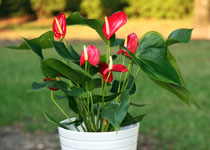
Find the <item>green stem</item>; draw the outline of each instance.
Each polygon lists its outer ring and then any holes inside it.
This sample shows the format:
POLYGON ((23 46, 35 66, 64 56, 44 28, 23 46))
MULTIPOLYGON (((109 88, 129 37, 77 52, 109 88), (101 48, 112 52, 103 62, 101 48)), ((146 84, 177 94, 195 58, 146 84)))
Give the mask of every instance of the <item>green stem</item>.
POLYGON ((67 43, 65 38, 63 38, 64 45, 67 47, 67 43))
POLYGON ((97 116, 97 120, 96 127, 98 131, 99 127, 99 122, 100 118, 99 117, 100 111, 100 107, 101 107, 99 103, 98 105, 97 116))
POLYGON ((104 98, 106 94, 107 83, 109 78, 111 74, 111 71, 110 71, 107 77, 104 87, 102 101, 102 106, 104 106, 104 98))
POLYGON ((102 94, 103 91, 104 81, 102 77, 101 82, 102 80, 101 92, 101 96, 103 93, 102 94))
MULTIPOLYGON (((118 88, 118 94, 120 91, 121 85, 122 75, 122 71, 120 74, 120 78, 118 88)), ((124 52, 122 65, 126 64, 125 63, 125 54, 124 52)), ((119 102, 119 98, 120 98, 118 95, 118 100, 119 102)))
POLYGON ((129 75, 127 80, 125 80, 126 82, 125 86, 122 88, 122 91, 126 90, 127 87, 129 82, 132 75, 133 69, 133 61, 131 61, 131 66, 129 70, 127 71, 129 71, 129 75))
MULTIPOLYGON (((79 104, 79 100, 77 101, 76 99, 77 107, 78 105, 79 114, 82 116, 80 117, 84 118, 83 114, 83 111, 81 109, 81 104, 79 104)), ((81 126, 84 132, 88 132, 87 131, 81 122, 81 126)), ((86 124, 84 120, 84 119, 83 120, 85 124, 86 124)))
POLYGON ((85 72, 88 72, 87 67, 87 61, 85 61, 85 72))
POLYGON ((105 124, 104 132, 107 132, 109 128, 109 124, 110 125, 108 121, 107 122, 106 126, 105 124))
MULTIPOLYGON (((105 82, 104 89, 103 88, 103 93, 102 97, 103 95, 102 100, 102 108, 104 106, 105 102, 104 103, 104 98, 106 94, 106 89, 108 80, 111 74, 111 71, 110 71, 105 82)), ((100 123, 101 131, 103 131, 103 130, 104 124, 103 126, 104 122, 102 118, 100 123)), ((101 108, 100 107, 100 109, 101 109, 101 108)))
MULTIPOLYGON (((90 112, 90 92, 88 90, 88 85, 86 81, 86 93, 87 101, 87 105, 88 109, 87 107, 88 111, 87 113, 88 115, 88 120, 91 126, 92 123, 91 131, 93 129, 95 129, 95 122, 93 121, 92 112, 91 113, 92 109, 90 112)), ((85 61, 85 72, 89 73, 88 69, 89 70, 88 68, 87 61, 85 61)))
POLYGON ((122 87, 122 91, 121 89, 122 92, 124 86, 126 82, 127 77, 131 66, 131 59, 128 66, 128 71, 127 71, 125 76, 124 79, 122 87))
MULTIPOLYGON (((72 120, 70 118, 65 112, 57 103, 54 98, 54 93, 55 92, 51 91, 51 99, 53 102, 57 107, 64 115, 69 121, 71 124, 72 122, 72 120)), ((74 125, 78 132, 80 130, 74 125)))
POLYGON ((139 74, 141 70, 140 66, 137 71, 133 81, 129 89, 129 92, 131 90, 139 74))
MULTIPOLYGON (((86 110, 85 106, 87 106, 87 105, 84 98, 81 96, 80 96, 82 100, 85 104, 83 106, 83 111, 80 111, 85 113, 83 115, 81 112, 82 117, 87 129, 87 131, 91 132, 91 126, 90 122, 88 122, 86 114, 88 114, 87 110, 86 110)), ((82 106, 80 104, 77 106, 82 106)))
POLYGON ((90 93, 91 101, 91 112, 92 116, 91 119, 92 117, 92 122, 94 130, 97 131, 96 123, 95 120, 94 107, 92 95, 91 91, 90 93))
MULTIPOLYGON (((101 106, 101 105, 102 104, 98 103, 97 117, 97 122, 96 126, 98 130, 99 128, 99 122, 100 118, 99 117, 101 106)), ((103 78, 100 80, 102 81, 101 92, 100 91, 101 95, 103 94, 104 82, 103 78)))

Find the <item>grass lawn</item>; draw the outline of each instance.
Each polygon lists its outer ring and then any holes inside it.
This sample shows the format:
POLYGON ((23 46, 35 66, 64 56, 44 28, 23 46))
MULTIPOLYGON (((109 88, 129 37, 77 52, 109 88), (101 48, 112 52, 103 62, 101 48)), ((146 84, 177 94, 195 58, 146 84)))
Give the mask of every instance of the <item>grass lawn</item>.
MULTIPOLYGON (((210 149, 210 103, 209 99, 210 95, 210 91, 209 87, 210 83, 210 41, 193 41, 189 44, 180 44, 171 47, 171 51, 176 57, 186 83, 189 88, 197 98, 203 110, 199 111, 193 107, 187 107, 172 94, 160 88, 156 85, 142 73, 137 82, 137 87, 138 89, 135 95, 131 98, 133 102, 152 104, 144 108, 138 108, 134 110, 132 106, 129 111, 139 113, 148 113, 148 115, 141 124, 140 135, 152 136, 159 141, 160 149, 189 150, 206 150, 210 149)), ((52 103, 49 96, 49 90, 45 90, 40 92, 26 93, 33 81, 42 82, 43 76, 39 69, 39 59, 32 51, 15 51, 0 47, 0 61, 1 59, 0 68, 1 71, 0 76, 0 126, 5 126, 13 124, 16 122, 22 122, 25 126, 25 130, 36 130, 38 129, 52 131, 56 130, 56 128, 46 121, 42 114, 42 109, 46 110, 58 120, 65 119, 62 115, 52 103)), ((51 50, 44 50, 44 56, 57 56, 55 52, 51 50)), ((101 42, 93 42, 100 50, 105 50, 106 48, 101 42)), ((74 42, 73 44, 76 49, 82 49, 82 44, 79 42, 74 42)), ((61 105, 65 108, 67 103, 64 101, 60 101, 61 105)), ((115 63, 121 63, 121 56, 119 56, 115 63)), ((115 53, 116 49, 111 52, 115 53)))

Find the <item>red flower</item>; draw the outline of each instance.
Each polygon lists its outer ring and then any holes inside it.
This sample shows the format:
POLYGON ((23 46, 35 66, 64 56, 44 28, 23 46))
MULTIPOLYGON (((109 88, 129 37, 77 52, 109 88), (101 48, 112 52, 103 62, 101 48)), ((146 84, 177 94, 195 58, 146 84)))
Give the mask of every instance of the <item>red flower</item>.
POLYGON ((105 63, 101 63, 99 66, 99 71, 101 75, 102 75, 105 82, 107 81, 107 83, 109 83, 113 80, 113 76, 112 71, 117 72, 126 72, 128 71, 126 67, 120 64, 115 64, 113 65, 112 59, 110 55, 110 62, 109 66, 105 63), (109 72, 110 74, 109 78, 108 79, 109 72))
POLYGON ((61 37, 65 37, 66 31, 66 18, 64 13, 63 13, 59 15, 54 19, 53 23, 53 27, 54 37, 59 40, 61 37))
MULTIPOLYGON (((129 50, 134 54, 136 49, 138 46, 138 39, 136 34, 134 33, 130 33, 132 34, 129 34, 125 40, 124 44, 124 48, 125 47, 129 50)), ((119 50, 118 54, 117 52, 118 55, 122 53, 125 53, 126 56, 130 57, 127 51, 120 49, 122 50, 119 50)))
POLYGON ((91 45, 86 48, 84 45, 84 50, 81 55, 80 60, 80 66, 82 66, 82 65, 85 61, 89 61, 89 63, 93 65, 97 65, 99 63, 100 57, 100 53, 99 51, 95 46, 91 45))
POLYGON ((105 21, 103 25, 103 33, 105 37, 107 40, 110 39, 111 36, 121 27, 125 24, 126 24, 127 20, 127 17, 125 12, 121 11, 120 11, 118 12, 117 12, 111 15, 108 19, 105 16, 105 21))
MULTIPOLYGON (((51 88, 49 87, 50 90, 55 91, 59 90, 59 88, 51 88)), ((51 81, 53 80, 49 78, 45 78, 44 81, 51 81)))
POLYGON ((105 74, 104 75, 104 70, 105 70, 110 67, 105 63, 101 63, 99 66, 99 71, 101 75, 102 75, 105 82, 106 82, 106 79, 108 84, 109 83, 113 80, 113 74, 111 73, 108 79, 107 81, 108 74, 109 73, 105 74))

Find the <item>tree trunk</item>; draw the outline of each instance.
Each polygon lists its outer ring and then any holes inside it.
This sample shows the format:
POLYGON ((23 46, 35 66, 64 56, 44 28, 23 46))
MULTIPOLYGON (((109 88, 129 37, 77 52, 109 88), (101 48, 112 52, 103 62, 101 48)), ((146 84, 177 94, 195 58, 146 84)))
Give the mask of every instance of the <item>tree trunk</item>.
POLYGON ((209 23, 209 0, 194 0, 194 22, 196 26, 201 26, 210 24, 209 23))

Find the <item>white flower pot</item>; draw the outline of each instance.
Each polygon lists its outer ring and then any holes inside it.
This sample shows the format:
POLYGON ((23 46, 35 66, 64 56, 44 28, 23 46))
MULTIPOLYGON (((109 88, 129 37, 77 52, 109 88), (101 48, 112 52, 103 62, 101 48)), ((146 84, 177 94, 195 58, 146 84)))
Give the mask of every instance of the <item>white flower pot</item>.
MULTIPOLYGON (((76 130, 73 125, 69 126, 70 130, 67 130, 63 128, 59 127, 58 128, 61 146, 61 150, 136 150, 137 148, 137 143, 139 127, 139 123, 123 127, 120 128, 118 132, 114 131, 115 132, 83 132, 81 127, 79 125, 80 132, 76 131, 76 130)), ((65 120, 60 123, 67 123, 68 121, 69 120, 65 120)), ((71 119, 74 120, 74 119, 75 118, 71 119)))

